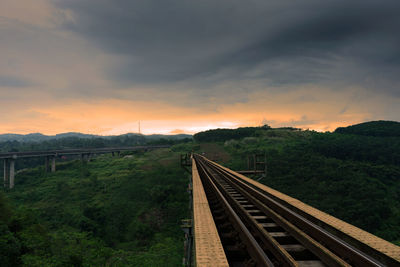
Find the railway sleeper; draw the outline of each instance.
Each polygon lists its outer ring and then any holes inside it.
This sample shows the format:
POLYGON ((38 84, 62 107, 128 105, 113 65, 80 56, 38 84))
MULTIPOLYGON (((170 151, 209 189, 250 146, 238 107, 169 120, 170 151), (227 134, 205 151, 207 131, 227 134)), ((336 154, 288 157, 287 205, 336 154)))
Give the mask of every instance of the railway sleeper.
POLYGON ((299 242, 294 238, 294 237, 290 235, 286 232, 270 232, 269 234, 281 245, 290 244, 295 244, 299 242))
POLYGON ((259 224, 268 232, 281 232, 285 230, 280 226, 275 223, 261 223, 263 224, 259 224))
POLYGON ((251 215, 253 216, 264 215, 264 214, 261 210, 257 209, 247 209, 246 212, 247 212, 251 215))
POLYGON ((243 208, 248 209, 255 208, 255 206, 251 204, 247 204, 245 205, 241 205, 243 208))
POLYGON ((314 254, 302 245, 296 240, 286 232, 285 233, 284 229, 275 223, 264 223, 262 225, 265 230, 293 257, 296 261, 305 260, 319 260, 314 254), (290 242, 293 243, 286 244, 290 242))
POLYGON ((258 223, 266 223, 271 222, 271 219, 268 217, 264 215, 260 215, 262 216, 252 216, 254 220, 255 219, 258 223))

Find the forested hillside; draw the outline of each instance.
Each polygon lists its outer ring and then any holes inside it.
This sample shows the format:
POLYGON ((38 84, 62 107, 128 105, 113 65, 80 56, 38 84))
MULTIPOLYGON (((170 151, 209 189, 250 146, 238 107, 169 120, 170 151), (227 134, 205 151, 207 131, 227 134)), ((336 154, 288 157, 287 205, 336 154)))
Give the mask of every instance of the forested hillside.
POLYGON ((346 127, 341 127, 336 129, 335 132, 338 133, 352 134, 370 136, 393 137, 400 137, 400 123, 393 121, 370 121, 372 122, 367 122, 354 125, 346 127))
MULTIPOLYGON (((247 155, 255 153, 267 153, 268 174, 261 182, 324 211, 392 242, 400 244, 400 137, 393 134, 399 123, 387 122, 392 127, 385 127, 385 122, 378 122, 384 129, 376 129, 375 123, 352 126, 348 129, 363 128, 363 135, 357 134, 346 129, 332 133, 321 133, 310 131, 302 131, 291 129, 274 129, 263 127, 253 130, 253 134, 246 134, 239 138, 227 140, 220 138, 225 142, 219 142, 220 149, 228 152, 230 157, 220 157, 220 161, 233 169, 239 170, 246 169, 247 155), (375 129, 368 132, 373 133, 379 132, 379 136, 375 134, 367 135, 368 125, 372 125, 375 129)), ((194 135, 195 140, 206 140, 213 139, 222 131, 219 129, 194 135)), ((215 150, 207 154, 207 149, 202 150, 210 157, 219 159, 215 150)), ((239 130, 235 135, 240 135, 239 130)))
POLYGON ((188 195, 186 191, 188 180, 179 165, 179 153, 164 149, 141 154, 127 155, 120 158, 114 158, 106 155, 96 158, 92 162, 86 163, 75 161, 59 165, 57 173, 44 173, 43 166, 17 174, 15 190, 0 194, 0 258, 1 266, 173 266, 178 266, 182 263, 183 247, 183 233, 180 228, 180 219, 188 217, 188 195))

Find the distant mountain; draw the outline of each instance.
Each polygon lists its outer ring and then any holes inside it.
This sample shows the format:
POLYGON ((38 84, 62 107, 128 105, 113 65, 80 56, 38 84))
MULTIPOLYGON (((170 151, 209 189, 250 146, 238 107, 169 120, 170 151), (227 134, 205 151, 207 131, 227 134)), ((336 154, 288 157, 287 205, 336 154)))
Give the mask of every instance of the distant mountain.
POLYGON ((54 136, 49 136, 51 139, 52 137, 57 139, 58 138, 72 137, 85 138, 89 138, 100 137, 99 135, 85 134, 84 134, 77 132, 66 132, 68 133, 63 133, 57 134, 54 136))
POLYGON ((350 134, 369 136, 393 137, 400 137, 400 122, 392 121, 385 121, 382 120, 378 121, 372 121, 358 124, 345 127, 340 127, 335 130, 335 133, 350 134))
POLYGON ((188 138, 192 138, 192 135, 186 134, 167 135, 165 135, 157 134, 154 134, 150 135, 146 135, 145 137, 149 139, 162 139, 160 138, 176 140, 188 138))
MULTIPOLYGON (((54 135, 44 135, 40 133, 33 133, 24 135, 20 134, 14 134, 10 133, 6 134, 0 134, 0 142, 12 141, 25 142, 40 142, 48 140, 66 138, 80 138, 84 139, 97 138, 103 138, 107 139, 112 138, 117 136, 104 136, 88 134, 85 134, 77 132, 69 132, 67 133, 62 133, 54 135)), ((136 136, 141 136, 151 140, 164 138, 163 139, 177 140, 187 138, 192 138, 192 135, 183 134, 171 135, 162 135, 158 134, 148 135, 144 135, 136 133, 127 133, 119 136, 125 136, 129 137, 136 136)))
POLYGON ((48 136, 38 133, 32 133, 30 134, 25 135, 17 134, 0 134, 0 142, 9 141, 27 142, 31 141, 38 142, 46 140, 48 137, 48 136))

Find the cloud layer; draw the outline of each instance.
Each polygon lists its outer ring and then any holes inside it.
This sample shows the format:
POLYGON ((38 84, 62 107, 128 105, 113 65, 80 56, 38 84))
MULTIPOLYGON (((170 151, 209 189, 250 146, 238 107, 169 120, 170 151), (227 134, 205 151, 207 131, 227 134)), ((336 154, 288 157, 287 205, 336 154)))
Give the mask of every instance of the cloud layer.
POLYGON ((91 129, 101 132, 127 131, 139 120, 147 120, 160 127, 190 131, 215 126, 259 124, 264 120, 275 126, 288 125, 325 130, 344 124, 376 119, 400 120, 400 36, 397 31, 400 26, 400 2, 396 0, 375 1, 313 0, 298 1, 282 0, 228 0, 213 1, 149 0, 28 0, 22 4, 12 0, 3 0, 0 5, 0 108, 3 124, 0 131, 87 131, 91 129), (57 127, 49 127, 52 121, 57 121, 57 127))
POLYGON ((129 84, 178 82, 196 79, 211 79, 217 82, 235 79, 263 79, 270 85, 317 83, 361 84, 371 86, 371 79, 375 84, 371 87, 378 87, 385 92, 397 95, 400 55, 400 37, 398 33, 400 2, 395 0, 378 1, 323 1, 311 0, 296 2, 286 0, 272 1, 252 0, 244 2, 238 0, 206 1, 184 1, 176 0, 154 1, 99 0, 95 4, 90 0, 73 0, 69 1, 56 1, 57 6, 69 14, 63 25, 67 29, 80 34, 105 51, 119 55, 122 59, 116 64, 108 67, 107 73, 111 79, 129 84))

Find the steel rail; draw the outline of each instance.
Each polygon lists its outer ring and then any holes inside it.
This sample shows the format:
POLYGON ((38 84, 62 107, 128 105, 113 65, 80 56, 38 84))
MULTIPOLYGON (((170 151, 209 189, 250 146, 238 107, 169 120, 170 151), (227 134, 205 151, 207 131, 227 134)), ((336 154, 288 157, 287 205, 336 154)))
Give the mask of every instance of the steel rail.
POLYGON ((250 232, 237 214, 232 208, 224 196, 215 184, 211 178, 205 170, 203 165, 201 163, 197 165, 198 169, 203 172, 202 178, 207 178, 202 180, 210 187, 214 194, 222 204, 227 212, 231 222, 238 231, 239 235, 246 245, 248 253, 252 256, 254 260, 257 264, 257 266, 266 266, 273 267, 274 265, 268 257, 250 232))
POLYGON ((327 264, 331 266, 347 264, 343 260, 339 260, 331 257, 332 252, 344 259, 354 266, 386 266, 357 249, 315 224, 265 194, 260 190, 251 186, 246 183, 239 177, 233 173, 227 171, 211 161, 199 155, 206 165, 224 175, 227 182, 234 186, 242 193, 257 203, 260 209, 272 216, 281 223, 279 224, 293 235, 296 235, 299 240, 303 244, 310 250, 315 253, 327 264), (301 229, 300 232, 295 229, 301 229))
POLYGON ((291 255, 267 232, 264 229, 250 214, 238 201, 230 197, 223 187, 215 177, 214 178, 215 174, 211 173, 207 166, 201 161, 198 162, 207 173, 208 177, 210 177, 217 186, 224 196, 227 199, 231 206, 233 206, 242 219, 251 230, 252 234, 263 240, 262 241, 263 247, 268 250, 272 252, 275 257, 277 261, 283 263, 283 266, 298 266, 298 265, 291 255))
MULTIPOLYGON (((297 240, 306 248, 316 255, 323 262, 329 266, 345 266, 349 267, 350 265, 317 242, 281 216, 257 199, 251 194, 227 178, 226 182, 233 186, 250 200, 255 206, 266 214, 273 219, 275 223, 276 223, 289 233, 297 240)), ((264 230, 267 234, 269 233, 264 230)))

